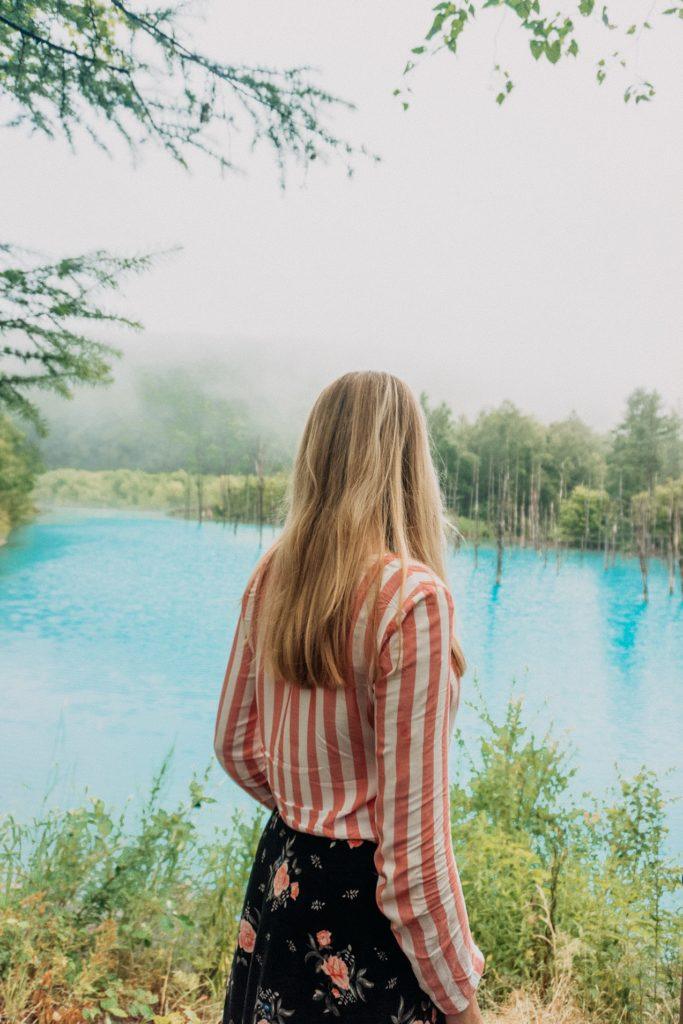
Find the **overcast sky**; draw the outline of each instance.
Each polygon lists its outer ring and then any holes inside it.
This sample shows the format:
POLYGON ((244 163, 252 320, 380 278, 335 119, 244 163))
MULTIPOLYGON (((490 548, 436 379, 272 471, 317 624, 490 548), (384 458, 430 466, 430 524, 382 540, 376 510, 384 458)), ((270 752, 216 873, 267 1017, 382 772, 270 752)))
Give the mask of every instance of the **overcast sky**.
MULTIPOLYGON (((456 59, 444 53, 412 73, 412 107, 406 114, 393 96, 408 50, 421 40, 432 4, 405 0, 336 3, 215 0, 194 30, 196 41, 226 60, 285 65, 308 62, 320 68, 320 82, 359 105, 357 114, 336 116, 336 129, 382 155, 379 166, 360 159, 353 180, 338 165, 317 165, 306 175, 294 168, 284 193, 266 152, 253 158, 237 142, 233 151, 248 173, 223 177, 201 159, 189 175, 150 148, 134 166, 123 150, 112 160, 82 141, 75 155, 64 145, 4 129, 0 163, 2 234, 6 240, 61 255, 104 246, 123 253, 183 247, 125 289, 125 310, 143 321, 150 336, 134 340, 139 353, 192 359, 221 350, 249 359, 250 345, 266 348, 275 386, 311 393, 338 372, 361 367, 388 368, 467 415, 507 397, 548 421, 575 410, 600 429, 614 424, 627 393, 638 385, 657 388, 680 409, 681 392, 682 99, 680 49, 683 31, 673 18, 642 38, 638 58, 640 69, 659 89, 652 104, 624 105, 622 79, 598 87, 586 61, 551 68, 528 60, 512 14, 484 13, 456 59), (517 85, 508 103, 498 109, 490 69, 495 57, 510 66, 517 85)), ((609 50, 613 38, 596 30, 586 44, 609 50)))

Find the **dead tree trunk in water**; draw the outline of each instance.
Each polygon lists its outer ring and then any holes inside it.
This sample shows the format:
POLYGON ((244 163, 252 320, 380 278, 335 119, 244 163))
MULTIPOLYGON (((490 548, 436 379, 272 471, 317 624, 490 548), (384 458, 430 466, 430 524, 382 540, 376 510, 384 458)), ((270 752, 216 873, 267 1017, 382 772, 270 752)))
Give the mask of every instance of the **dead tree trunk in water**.
POLYGON ((545 564, 547 564, 548 556, 548 551, 551 544, 556 547, 557 545, 557 531, 555 511, 555 502, 551 499, 548 513, 547 528, 547 535, 545 553, 545 564))
POLYGON ((223 520, 225 524, 230 520, 231 514, 231 490, 230 477, 227 473, 222 479, 222 504, 223 520))
POLYGON ((519 509, 518 505, 519 491, 519 456, 517 456, 515 469, 514 492, 512 496, 512 521, 510 525, 510 535, 513 540, 517 537, 518 521, 518 515, 519 509))
POLYGON ((540 470, 540 463, 538 469, 538 484, 537 480, 535 468, 532 463, 531 480, 531 486, 529 512, 529 520, 531 539, 534 549, 537 550, 539 543, 539 496, 540 470))
POLYGON ((502 582, 505 526, 505 517, 507 498, 507 494, 509 483, 509 472, 506 468, 502 483, 499 486, 500 493, 498 507, 498 513, 496 523, 497 560, 496 571, 496 586, 500 586, 502 582))
POLYGON ((198 521, 201 525, 203 521, 204 503, 204 482, 202 473, 198 472, 196 480, 196 486, 198 509, 198 521))
POLYGON ((615 518, 615 525, 613 531, 612 560, 612 566, 615 566, 616 558, 617 544, 620 533, 623 539, 624 504, 623 503, 623 476, 620 471, 619 478, 618 505, 617 514, 615 518))
POLYGON ((587 497, 584 502, 584 528, 581 549, 583 554, 588 546, 590 533, 590 503, 587 497))
POLYGON ((490 529, 493 522, 493 461, 490 455, 489 457, 488 487, 487 500, 487 523, 490 529))
POLYGON ((519 541, 522 548, 526 547, 526 511, 524 501, 522 498, 520 513, 520 528, 519 541))
POLYGON ((678 504, 678 498, 672 482, 670 503, 668 513, 667 559, 668 579, 668 592, 670 596, 675 593, 676 571, 677 567, 683 568, 683 562, 680 551, 680 512, 678 504))
POLYGON ((681 549, 681 504, 677 495, 675 502, 674 521, 674 559, 678 562, 681 592, 683 593, 683 552, 681 549))
POLYGON ((606 572, 609 566, 610 535, 609 512, 605 512, 603 527, 603 567, 606 572))
POLYGON ((476 569, 478 563, 479 531, 479 462, 477 461, 475 465, 474 498, 474 564, 476 569))
POLYGON ((191 515, 192 487, 191 479, 188 473, 185 480, 184 494, 185 502, 185 518, 189 520, 191 515))
POLYGON ((648 527, 650 495, 643 495, 634 499, 632 506, 636 547, 641 571, 643 600, 647 602, 649 597, 649 587, 648 583, 649 569, 648 559, 649 551, 649 532, 648 527))

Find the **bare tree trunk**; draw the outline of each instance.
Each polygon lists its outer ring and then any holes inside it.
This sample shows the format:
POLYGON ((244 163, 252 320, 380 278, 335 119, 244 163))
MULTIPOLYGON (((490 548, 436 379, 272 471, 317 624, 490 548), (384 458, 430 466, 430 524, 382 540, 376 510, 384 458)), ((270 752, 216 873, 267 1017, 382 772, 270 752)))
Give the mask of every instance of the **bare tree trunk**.
POLYGON ((620 529, 622 533, 622 542, 623 540, 623 522, 624 518, 623 499, 623 475, 620 471, 619 478, 618 508, 613 534, 612 557, 612 566, 614 566, 616 559, 617 544, 618 544, 620 529))
POLYGON ((520 545, 523 549, 526 545, 526 510, 524 502, 522 501, 520 512, 520 545))
POLYGON ((189 520, 191 516, 191 480, 188 473, 185 480, 184 496, 185 498, 185 518, 189 520))
POLYGON ((649 551, 649 534, 648 527, 649 495, 634 501, 633 511, 634 515, 634 528, 637 552, 641 571, 643 600, 648 602, 649 594, 649 587, 648 583, 649 567, 648 559, 649 551))
POLYGON ((505 519, 507 496, 509 481, 509 470, 506 468, 502 483, 499 487, 500 493, 496 526, 497 557, 496 572, 496 586, 500 586, 502 582, 505 526, 505 519))
MULTIPOLYGON (((537 485, 536 474, 535 469, 532 464, 530 507, 529 511, 531 539, 534 549, 538 550, 539 540, 539 493, 537 485)), ((539 466, 539 483, 540 481, 540 464, 539 466)))
POLYGON ((493 464, 492 459, 489 455, 488 491, 487 498, 487 522, 490 528, 493 521, 493 464))
POLYGON ((201 525, 203 521, 204 503, 204 482, 202 473, 198 472, 196 480, 196 486, 198 509, 198 521, 201 525))
POLYGON ((675 592, 675 570, 674 537, 675 501, 674 496, 673 485, 672 483, 671 499, 668 511, 667 554, 668 592, 671 597, 675 592))
POLYGON ((515 471, 514 494, 513 496, 512 521, 510 529, 511 538, 514 540, 517 536, 518 522, 518 514, 519 510, 518 506, 519 486, 519 456, 517 456, 515 471))
POLYGON ((452 503, 451 507, 457 516, 457 500, 459 479, 460 461, 460 454, 458 453, 456 464, 455 480, 454 481, 452 495, 452 503))
POLYGON ((474 561, 475 569, 478 565, 479 530, 479 462, 477 461, 475 468, 474 497, 474 561))
POLYGON ((546 546, 546 562, 547 564, 548 552, 548 548, 551 546, 556 547, 557 543, 557 530, 555 514, 555 503, 551 499, 548 518, 548 527, 547 531, 548 535, 548 542, 546 546))
POLYGON ((673 547, 674 551, 674 560, 678 562, 681 590, 683 593, 683 554, 680 543, 681 535, 681 511, 677 497, 675 501, 674 516, 673 547))

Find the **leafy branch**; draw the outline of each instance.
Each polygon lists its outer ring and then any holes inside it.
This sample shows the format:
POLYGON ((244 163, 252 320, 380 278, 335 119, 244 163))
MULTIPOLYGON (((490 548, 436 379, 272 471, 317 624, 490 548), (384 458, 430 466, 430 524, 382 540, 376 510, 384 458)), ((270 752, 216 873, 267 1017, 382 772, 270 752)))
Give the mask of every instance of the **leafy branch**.
POLYGON ((233 136, 246 127, 252 146, 262 142, 269 146, 282 172, 288 158, 303 164, 333 153, 341 154, 351 172, 350 160, 357 150, 327 127, 324 114, 338 108, 352 109, 352 105, 316 85, 310 67, 279 69, 220 62, 193 48, 184 38, 180 17, 183 5, 133 6, 123 0, 43 0, 28 5, 24 0, 0 0, 0 92, 10 97, 18 110, 10 125, 25 124, 52 137, 60 133, 73 143, 76 129, 83 129, 98 146, 108 150, 107 125, 134 149, 143 142, 154 141, 184 166, 192 152, 202 152, 225 169, 234 167, 230 151, 233 136))
POLYGON ((76 383, 105 384, 110 382, 111 362, 120 355, 117 350, 84 334, 81 325, 95 321, 139 329, 138 323, 103 308, 96 299, 99 293, 118 289, 122 276, 147 269, 151 260, 150 256, 119 258, 100 251, 81 256, 65 258, 55 262, 38 262, 27 253, 10 246, 0 246, 0 406, 31 421, 42 432, 43 426, 37 407, 25 394, 30 390, 50 391, 69 398, 76 383))
MULTIPOLYGON (((433 18, 423 43, 413 48, 403 74, 411 72, 421 56, 431 56, 444 49, 456 55, 464 34, 483 12, 495 9, 512 12, 518 27, 528 35, 529 52, 535 61, 543 59, 554 65, 567 58, 579 58, 581 49, 576 26, 590 18, 625 43, 635 42, 637 63, 637 46, 642 33, 653 29, 655 20, 667 16, 683 17, 683 4, 679 3, 663 10, 657 10, 656 0, 640 22, 621 25, 614 22, 605 4, 597 5, 595 0, 574 0, 570 13, 557 12, 552 16, 543 15, 540 0, 471 0, 465 3, 442 0, 433 9, 433 18)), ((612 68, 630 69, 629 61, 621 46, 599 59, 594 68, 596 82, 602 85, 612 68)), ((634 77, 624 91, 624 102, 648 102, 655 96, 655 86, 633 71, 634 77)), ((502 106, 515 86, 508 70, 495 63, 494 68, 501 82, 495 101, 502 106)), ((401 96, 404 110, 410 105, 407 95, 412 91, 408 88, 394 90, 394 95, 401 96)))

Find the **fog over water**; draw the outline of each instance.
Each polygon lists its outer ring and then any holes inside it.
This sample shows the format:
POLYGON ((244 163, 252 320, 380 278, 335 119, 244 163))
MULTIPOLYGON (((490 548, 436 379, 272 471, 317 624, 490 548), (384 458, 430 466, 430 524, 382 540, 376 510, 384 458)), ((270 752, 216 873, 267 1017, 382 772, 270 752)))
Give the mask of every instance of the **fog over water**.
MULTIPOLYGON (((222 58, 282 66, 308 62, 320 69, 319 81, 359 106, 357 112, 334 115, 335 130, 382 155, 380 165, 359 157, 351 180, 340 164, 290 170, 285 191, 266 151, 249 154, 246 136, 234 138, 233 153, 245 172, 221 176, 202 159, 187 173, 150 148, 136 162, 115 142, 113 160, 81 139, 75 154, 64 144, 7 132, 0 162, 4 238, 59 255, 104 247, 123 253, 170 250, 149 273, 129 283, 115 307, 143 321, 147 333, 134 337, 108 332, 135 363, 159 364, 224 360, 230 368, 226 385, 294 425, 322 384, 348 368, 387 368, 468 416, 507 397, 548 422, 574 410, 600 430, 614 425, 629 391, 640 385, 659 388, 669 405, 680 403, 682 317, 680 300, 681 148, 680 28, 673 20, 639 39, 638 69, 658 87, 652 104, 623 104, 624 79, 616 75, 598 88, 592 61, 613 46, 608 33, 585 27, 585 59, 552 67, 531 61, 513 15, 485 14, 465 36, 457 60, 443 53, 403 79, 401 73, 409 49, 419 43, 429 22, 430 4, 392 3, 322 5, 309 0, 211 3, 192 27, 197 42, 222 58), (516 84, 508 103, 498 108, 490 69, 496 60, 509 67, 516 84), (411 108, 405 113, 391 90, 412 85, 411 108)), ((642 5, 624 3, 618 13, 625 18, 642 5)))

